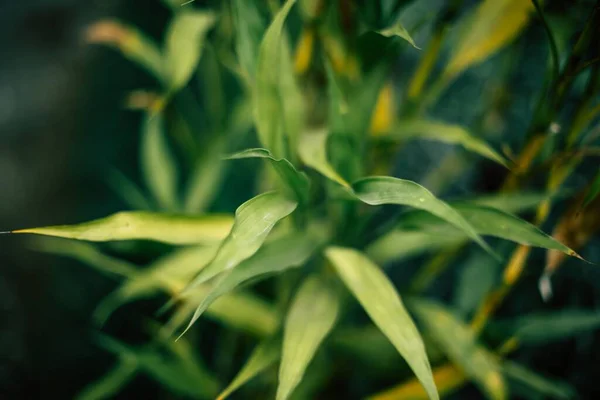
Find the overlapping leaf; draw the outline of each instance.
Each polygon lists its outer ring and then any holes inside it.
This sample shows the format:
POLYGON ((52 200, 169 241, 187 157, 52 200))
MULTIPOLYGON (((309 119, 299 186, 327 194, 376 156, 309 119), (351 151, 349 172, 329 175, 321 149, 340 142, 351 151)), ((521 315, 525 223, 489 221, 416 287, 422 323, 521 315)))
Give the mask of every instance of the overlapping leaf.
POLYGON ((404 307, 400 298, 393 285, 381 270, 366 257, 359 252, 351 249, 338 247, 329 247, 324 253, 348 288, 354 295, 374 322, 393 344, 398 351, 405 359, 426 390, 431 399, 439 399, 433 378, 431 369, 421 337, 409 314, 404 307))
POLYGON ((327 158, 327 148, 328 132, 325 130, 317 130, 319 131, 308 132, 303 134, 300 140, 299 150, 299 155, 303 163, 319 172, 319 173, 345 187, 349 187, 350 186, 335 170, 329 162, 327 158))

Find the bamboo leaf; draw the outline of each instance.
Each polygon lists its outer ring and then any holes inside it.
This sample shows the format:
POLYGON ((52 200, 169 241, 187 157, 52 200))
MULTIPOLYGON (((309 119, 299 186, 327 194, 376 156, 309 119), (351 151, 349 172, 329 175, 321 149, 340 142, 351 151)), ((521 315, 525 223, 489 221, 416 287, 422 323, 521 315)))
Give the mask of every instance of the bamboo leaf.
POLYGON ((431 399, 439 399, 432 375, 431 369, 421 337, 409 314, 404 307, 400 298, 393 285, 381 270, 366 257, 358 251, 346 248, 336 247, 329 247, 324 253, 346 285, 354 295, 373 321, 388 338, 399 352, 405 359, 426 390, 431 399))
POLYGON ((114 398, 114 396, 134 377, 137 368, 137 364, 133 358, 123 358, 118 361, 116 366, 101 378, 87 386, 76 396, 76 400, 97 400, 114 398))
POLYGON ((530 1, 514 0, 484 0, 478 6, 472 15, 465 21, 461 35, 449 62, 443 74, 451 79, 466 69, 486 59, 512 41, 524 28, 527 24, 531 13, 535 8, 530 1))
POLYGON ((327 159, 327 146, 328 132, 325 130, 317 130, 319 131, 306 132, 301 137, 298 152, 303 163, 312 168, 331 180, 336 182, 344 187, 349 188, 350 186, 335 170, 331 165, 327 159))
MULTIPOLYGON (((517 192, 515 193, 501 193, 471 197, 460 202, 467 204, 467 203, 494 208, 512 214, 518 214, 532 209, 541 203, 546 200, 552 199, 556 195, 540 192, 517 192)), ((454 204, 456 202, 450 202, 450 204, 454 204)))
POLYGON ((267 244, 257 251, 253 256, 239 264, 236 268, 217 277, 216 281, 209 292, 199 305, 195 313, 199 316, 215 301, 225 294, 232 291, 243 283, 251 280, 255 282, 273 274, 280 273, 290 268, 302 266, 318 247, 319 241, 307 234, 290 234, 267 244))
POLYGON ((424 325, 452 361, 463 369, 466 375, 473 379, 483 392, 491 399, 503 399, 508 398, 499 362, 491 353, 477 343, 473 332, 463 323, 459 321, 447 310, 441 305, 431 301, 419 300, 410 301, 410 306, 417 314, 418 318, 424 325))
POLYGON ((228 386, 221 392, 217 398, 217 400, 223 400, 246 383, 273 365, 280 357, 280 350, 279 343, 272 339, 268 339, 259 344, 253 351, 246 363, 228 386))
POLYGON ((381 35, 387 37, 391 37, 396 36, 401 38, 407 41, 411 45, 415 48, 421 50, 415 43, 413 39, 409 33, 400 21, 394 22, 394 24, 387 28, 376 32, 381 35))
POLYGON ((121 195, 120 196, 127 205, 137 210, 150 210, 153 208, 150 201, 146 197, 146 196, 139 187, 118 169, 112 169, 109 174, 107 182, 115 192, 115 193, 121 195))
POLYGON ((272 165, 286 186, 289 192, 294 195, 300 204, 307 204, 309 192, 309 180, 305 173, 298 171, 286 158, 276 158, 266 149, 257 148, 255 149, 249 149, 232 155, 226 158, 231 160, 249 158, 263 158, 269 160, 271 165, 272 165))
POLYGON ((205 11, 192 11, 188 8, 176 13, 168 28, 166 35, 165 64, 165 70, 167 78, 169 81, 169 90, 173 92, 177 91, 183 87, 189 80, 201 56, 204 45, 205 36, 214 24, 216 19, 213 13, 205 11))
POLYGON ((241 0, 233 0, 232 14, 233 14, 236 38, 235 43, 235 49, 237 54, 237 58, 242 70, 250 82, 254 79, 261 40, 265 30, 265 25, 258 8, 258 3, 241 0))
POLYGON ((159 113, 147 113, 143 127, 141 146, 141 162, 145 180, 147 185, 160 207, 166 210, 173 210, 177 208, 177 168, 176 163, 165 136, 164 129, 163 116, 159 113))
POLYGON ((596 176, 592 182, 587 194, 584 200, 582 208, 584 208, 591 204, 594 199, 599 195, 600 195, 600 171, 596 176))
POLYGON ((426 120, 408 120, 397 123, 388 134, 383 134, 376 137, 384 139, 405 140, 418 139, 439 141, 450 144, 461 145, 466 149, 496 162, 508 168, 508 161, 501 155, 480 138, 474 136, 464 128, 458 125, 448 124, 443 122, 426 120))
POLYGON ((26 233, 59 237, 96 242, 101 242, 121 240, 135 240, 142 239, 174 244, 187 244, 214 243, 223 240, 229 232, 233 224, 232 217, 225 215, 190 216, 162 213, 156 213, 141 211, 120 212, 107 217, 75 225, 62 225, 16 230, 11 233, 26 233))
POLYGON ((467 221, 454 209, 446 203, 434 196, 430 191, 414 182, 390 177, 369 177, 360 180, 353 183, 352 187, 357 198, 366 203, 372 205, 392 204, 405 205, 424 210, 443 219, 458 228, 487 251, 491 254, 495 254, 483 240, 471 224, 467 221))
POLYGON ((576 398, 576 392, 571 386, 563 382, 558 381, 552 377, 552 379, 544 377, 517 363, 512 361, 504 361, 502 365, 503 372, 508 379, 515 381, 533 390, 534 396, 528 396, 531 398, 540 398, 540 395, 547 396, 554 399, 562 399, 566 400, 576 398))
POLYGON ((277 400, 287 400, 301 380, 310 362, 314 356, 319 346, 333 327, 337 318, 339 307, 339 301, 337 295, 325 281, 312 275, 305 280, 294 297, 286 318, 284 329, 282 357, 279 373, 279 383, 276 396, 277 400))
POLYGON ((256 84, 254 92, 254 116, 259 138, 263 147, 270 149, 277 158, 284 155, 285 148, 283 110, 281 94, 281 61, 283 29, 285 20, 291 8, 297 0, 288 0, 277 13, 274 19, 263 37, 259 50, 256 75, 256 84))
POLYGON ((186 212, 195 213, 205 210, 213 200, 219 188, 225 172, 222 164, 220 158, 226 143, 227 136, 217 138, 214 143, 209 144, 202 157, 198 159, 187 185, 184 202, 184 207, 186 212))

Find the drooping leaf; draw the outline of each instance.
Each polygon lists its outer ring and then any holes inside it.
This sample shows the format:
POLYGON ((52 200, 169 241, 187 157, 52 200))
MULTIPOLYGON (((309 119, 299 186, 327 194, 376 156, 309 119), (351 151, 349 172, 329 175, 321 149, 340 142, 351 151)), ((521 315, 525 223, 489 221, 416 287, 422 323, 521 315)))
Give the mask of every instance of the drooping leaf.
POLYGON ((452 361, 461 367, 464 371, 490 399, 507 399, 507 394, 499 363, 495 356, 477 343, 474 333, 464 323, 460 321, 441 305, 431 301, 421 300, 415 300, 410 302, 411 309, 415 311, 420 320, 452 361))
POLYGON ((508 168, 508 161, 483 140, 473 135, 464 128, 458 125, 448 124, 443 122, 426 120, 407 120, 400 122, 393 126, 391 131, 386 134, 379 135, 378 138, 386 139, 403 140, 419 139, 439 141, 444 143, 460 145, 466 149, 496 162, 508 168))
POLYGON ((76 397, 76 400, 98 400, 114 398, 114 396, 134 377, 137 368, 137 364, 134 358, 130 358, 122 357, 112 369, 101 378, 85 387, 76 397))
POLYGON ((434 196, 430 191, 414 182, 390 177, 370 177, 359 180, 353 183, 352 187, 357 198, 366 203, 371 205, 394 204, 405 205, 424 210, 447 221, 465 233, 487 251, 494 254, 470 223, 454 209, 446 203, 434 196))
POLYGON ((142 169, 146 183, 152 194, 161 208, 170 211, 176 210, 177 206, 177 168, 175 160, 165 137, 163 117, 160 113, 148 113, 146 117, 143 125, 141 147, 141 163, 142 169))
POLYGON ((547 378, 538 374, 522 365, 509 360, 503 362, 502 367, 503 372, 508 379, 517 382, 531 390, 529 398, 534 399, 539 399, 540 395, 554 399, 560 399, 567 400, 576 398, 576 392, 571 386, 563 382, 558 381, 553 378, 547 378))
POLYGON ((309 190, 309 180, 305 173, 298 171, 286 158, 275 158, 268 150, 257 148, 255 149, 249 149, 232 155, 226 158, 228 159, 261 158, 268 159, 286 186, 289 192, 294 195, 300 204, 306 204, 308 200, 309 190))
POLYGON ((420 49, 415 43, 413 39, 402 23, 398 21, 394 23, 394 24, 387 28, 376 32, 386 37, 391 37, 396 36, 401 38, 405 40, 416 49, 420 49))
POLYGON ((451 79, 466 69, 486 59, 512 41, 525 27, 534 8, 532 2, 517 0, 484 0, 478 5, 473 14, 466 19, 462 28, 462 33, 443 74, 451 79))
POLYGON ((276 273, 282 272, 290 268, 302 265, 314 252, 319 244, 317 239, 306 234, 291 234, 277 239, 258 250, 256 254, 241 263, 233 270, 224 272, 223 276, 217 276, 214 284, 209 292, 197 308, 195 314, 199 316, 216 300, 221 296, 231 291, 248 280, 256 281, 276 273))
POLYGON ((274 364, 280 357, 280 344, 278 341, 271 339, 267 339, 258 345, 253 351, 246 363, 228 386, 221 392, 217 398, 217 400, 223 400, 246 383, 274 364))
POLYGON ((583 208, 587 207, 599 194, 600 196, 600 171, 593 180, 586 196, 583 203, 583 208))
POLYGON ((279 373, 279 383, 276 396, 277 400, 287 400, 301 380, 310 362, 314 356, 319 346, 333 327, 338 315, 339 305, 337 294, 322 278, 311 276, 304 281, 293 299, 285 321, 283 341, 282 356, 279 373))
POLYGON ((297 0, 287 0, 275 17, 265 34, 260 45, 256 71, 256 83, 254 93, 254 116, 258 134, 261 144, 268 149, 277 157, 284 157, 285 145, 283 111, 281 92, 281 61, 283 29, 285 20, 291 8, 297 0))
POLYGON ((319 172, 319 173, 345 187, 349 188, 350 186, 335 170, 328 161, 327 156, 327 146, 328 132, 325 130, 317 130, 319 131, 306 132, 301 137, 298 152, 303 163, 319 172))
POLYGON ((431 400, 439 398, 433 378, 431 368, 425 350, 423 342, 410 316, 404 307, 400 298, 393 285, 381 270, 366 257, 359 252, 351 249, 338 247, 329 247, 324 253, 346 285, 354 295, 374 322, 393 344, 398 351, 405 359, 426 390, 431 400))
POLYGON ((233 220, 230 216, 222 215, 191 216, 140 211, 120 212, 107 217, 75 225, 62 225, 16 230, 12 233, 26 233, 60 237, 87 241, 100 242, 122 240, 133 240, 142 239, 174 244, 188 244, 211 243, 219 242, 227 236, 233 224, 233 220))
POLYGON ((207 11, 197 11, 187 8, 176 13, 168 28, 166 35, 165 62, 165 70, 166 76, 169 82, 169 90, 176 91, 183 87, 190 78, 201 56, 204 45, 204 40, 207 33, 214 24, 216 19, 214 13, 207 11))
POLYGON ((143 34, 131 27, 116 21, 104 20, 95 23, 86 29, 86 39, 88 43, 94 43, 112 46, 120 50, 124 56, 137 63, 147 70, 161 82, 164 76, 162 55, 158 47, 148 38, 143 34))

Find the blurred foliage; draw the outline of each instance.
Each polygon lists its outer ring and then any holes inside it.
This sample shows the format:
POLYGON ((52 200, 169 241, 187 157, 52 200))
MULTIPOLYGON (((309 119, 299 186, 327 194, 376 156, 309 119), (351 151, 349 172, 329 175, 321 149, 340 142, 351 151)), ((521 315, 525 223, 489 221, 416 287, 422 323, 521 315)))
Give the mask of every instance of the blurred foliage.
MULTIPOLYGON (((36 250, 74 259, 119 282, 88 318, 95 344, 112 355, 112 366, 97 368, 97 377, 74 389, 80 398, 264 398, 289 399, 340 398, 402 399, 434 398, 595 398, 594 357, 600 349, 598 295, 593 276, 598 261, 600 120, 600 2, 581 0, 568 5, 559 1, 489 0, 360 0, 166 1, 151 4, 148 20, 132 16, 135 11, 89 23, 78 35, 90 47, 109 48, 122 73, 107 67, 94 69, 94 78, 131 82, 118 105, 121 115, 132 116, 141 136, 122 139, 108 135, 77 150, 82 156, 99 157, 128 142, 120 162, 96 160, 97 173, 115 192, 109 207, 91 196, 81 200, 81 216, 112 214, 79 224, 45 226, 11 231, 47 236, 28 242, 36 250)), ((84 116, 109 132, 117 123, 103 112, 102 117, 84 116)))

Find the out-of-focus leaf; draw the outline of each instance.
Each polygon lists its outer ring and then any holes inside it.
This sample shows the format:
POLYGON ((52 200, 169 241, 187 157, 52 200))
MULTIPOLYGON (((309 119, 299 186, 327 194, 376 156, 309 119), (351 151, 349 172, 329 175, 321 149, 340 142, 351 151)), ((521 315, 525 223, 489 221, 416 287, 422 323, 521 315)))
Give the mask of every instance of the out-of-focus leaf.
POLYGON ((592 182, 587 194, 584 200, 583 205, 584 208, 588 206, 599 194, 600 196, 600 171, 596 176, 592 182))
POLYGON ((562 399, 566 400, 576 398, 576 392, 571 386, 563 382, 558 381, 552 377, 552 379, 544 377, 517 363, 512 361, 503 361, 502 368, 504 374, 507 378, 525 386, 532 390, 532 396, 528 396, 532 399, 539 399, 540 395, 549 397, 555 399, 562 399))
POLYGON ((176 91, 183 87, 189 80, 201 56, 204 45, 204 39, 207 33, 215 23, 215 16, 212 12, 204 11, 193 11, 189 8, 176 13, 168 28, 166 35, 165 62, 165 70, 166 76, 169 82, 169 90, 176 91))
POLYGON ((146 197, 145 195, 137 185, 116 168, 110 171, 107 182, 112 187, 115 192, 120 195, 123 200, 128 205, 134 209, 139 210, 150 210, 153 208, 150 201, 146 197))
POLYGON ((350 186, 333 168, 327 159, 327 146, 328 132, 325 130, 319 130, 317 131, 307 132, 302 135, 298 151, 301 159, 303 163, 319 172, 319 173, 345 187, 349 188, 350 186))
POLYGON ((301 380, 310 362, 314 356, 319 346, 333 327, 337 318, 339 307, 339 302, 337 294, 322 278, 311 276, 306 279, 300 287, 293 300, 287 314, 284 329, 282 356, 279 373, 279 383, 276 396, 277 400, 287 400, 301 380))
POLYGON ((163 116, 159 113, 148 113, 145 120, 143 127, 141 146, 141 158, 142 170, 148 187, 161 208, 172 211, 177 208, 177 168, 176 163, 165 137, 164 129, 163 116))
POLYGON ((250 82, 254 79, 256 68, 256 64, 258 56, 261 39, 265 30, 265 25, 256 2, 249 2, 245 0, 233 0, 232 12, 234 19, 235 31, 236 35, 235 46, 238 60, 242 70, 250 82))
POLYGON ((287 37, 284 33, 280 57, 280 97, 282 105, 282 117, 284 132, 286 136, 292 162, 296 162, 295 154, 301 135, 304 130, 305 115, 304 114, 304 94, 301 90, 296 79, 292 57, 287 37))
POLYGON ((400 21, 397 21, 391 26, 385 29, 376 32, 386 37, 391 37, 396 36, 401 38, 405 40, 416 49, 420 49, 415 43, 413 39, 409 33, 400 21))
POLYGON ((187 190, 185 194, 184 205, 185 211, 192 213, 203 211, 209 206, 219 188, 224 172, 223 164, 219 161, 226 143, 225 142, 226 136, 216 138, 215 142, 210 144, 202 156, 197 161, 186 188, 187 190))
POLYGON ((413 300, 409 305, 417 314, 418 318, 432 335, 453 362, 460 366, 469 377, 473 379, 483 392, 491 399, 505 399, 507 395, 505 386, 501 371, 501 367, 497 359, 489 352, 477 343, 474 333, 463 323, 455 318, 452 314, 441 305, 430 301, 420 300, 413 300))
POLYGON ((34 249, 44 252, 73 258, 83 263, 95 268, 101 272, 124 277, 132 277, 136 276, 138 272, 135 266, 125 261, 114 258, 103 253, 91 244, 68 241, 61 239, 45 238, 34 243, 34 249))
POLYGON ((134 376, 137 368, 137 364, 134 358, 127 358, 123 357, 118 361, 116 366, 101 378, 85 387, 76 397, 77 400, 97 400, 113 398, 134 376))
POLYGON ((232 291, 237 287, 247 281, 251 280, 255 282, 259 279, 302 265, 314 252, 319 244, 318 240, 309 235, 296 233, 285 236, 267 244, 260 249, 251 257, 241 263, 234 269, 216 277, 213 287, 199 305, 195 313, 199 316, 216 300, 221 296, 232 291))
POLYGON ((188 244, 211 243, 219 242, 227 236, 233 224, 233 220, 230 216, 222 215, 191 216, 140 211, 120 212, 107 217, 79 224, 42 227, 17 230, 12 233, 26 233, 60 237, 81 240, 99 242, 122 240, 131 240, 142 239, 174 244, 188 244))
POLYGON ((95 23, 88 28, 85 35, 87 42, 107 45, 112 46, 120 50, 124 56, 137 63, 146 69, 161 82, 164 76, 162 55, 155 43, 154 43, 144 35, 133 28, 116 21, 104 20, 95 23))
POLYGON ((400 122, 393 127, 391 132, 377 136, 384 139, 405 140, 418 139, 439 141, 450 144, 461 145, 466 149, 496 162, 508 168, 508 163, 506 159, 481 139, 473 135, 463 127, 442 122, 426 120, 408 120, 400 122))
POLYGON ((404 205, 424 210, 452 224, 465 233, 487 251, 492 254, 494 253, 480 236, 474 227, 454 209, 446 203, 434 196, 430 191, 414 182, 391 177, 370 177, 359 180, 353 183, 352 187, 355 195, 359 200, 371 205, 393 204, 404 205))
POLYGON ((359 252, 351 249, 338 247, 329 247, 324 253, 346 285, 354 295, 374 322, 388 338, 399 352, 405 359, 426 390, 431 399, 439 399, 430 366, 421 337, 409 314, 404 307, 400 298, 393 285, 381 270, 365 256, 359 252))
POLYGON ((282 100, 281 81, 281 60, 283 29, 285 20, 291 8, 297 0, 287 0, 283 7, 279 10, 264 36, 260 45, 256 71, 256 84, 254 92, 254 116, 258 134, 261 144, 268 149, 277 157, 285 156, 285 138, 282 100))
POLYGON ((487 294, 492 290, 498 275, 498 264, 490 262, 490 259, 480 252, 477 252, 464 262, 464 265, 461 270, 455 290, 454 300, 453 302, 456 309, 463 317, 468 315, 475 310, 487 294))
POLYGON ((596 312, 579 310, 564 310, 559 312, 534 314, 519 317, 512 321, 507 321, 503 323, 509 326, 513 336, 517 337, 520 342, 530 344, 540 344, 555 341, 574 336, 583 332, 596 329, 600 326, 600 313, 596 312))
POLYGON ((258 345, 253 351, 246 363, 228 386, 221 392, 217 398, 217 400, 223 400, 236 390, 249 381, 274 364, 280 357, 280 344, 276 341, 272 339, 267 339, 258 345))
MULTIPOLYGON (((460 202, 467 204, 468 203, 494 208, 508 213, 515 214, 530 210, 537 206, 544 201, 554 197, 552 194, 531 192, 515 192, 513 193, 503 193, 471 197, 460 202)), ((450 202, 452 205, 454 202, 450 202)))
POLYGON ((450 60, 443 74, 451 79, 466 69, 484 60, 489 57, 512 41, 525 27, 534 8, 532 2, 517 0, 484 0, 479 4, 474 12, 464 23, 459 41, 456 45, 450 60))
POLYGON ((308 200, 309 190, 309 180, 305 173, 298 171, 286 158, 274 158, 273 156, 268 150, 257 148, 255 149, 249 149, 227 157, 227 159, 260 158, 268 159, 286 186, 290 194, 294 195, 300 204, 306 204, 308 200))

